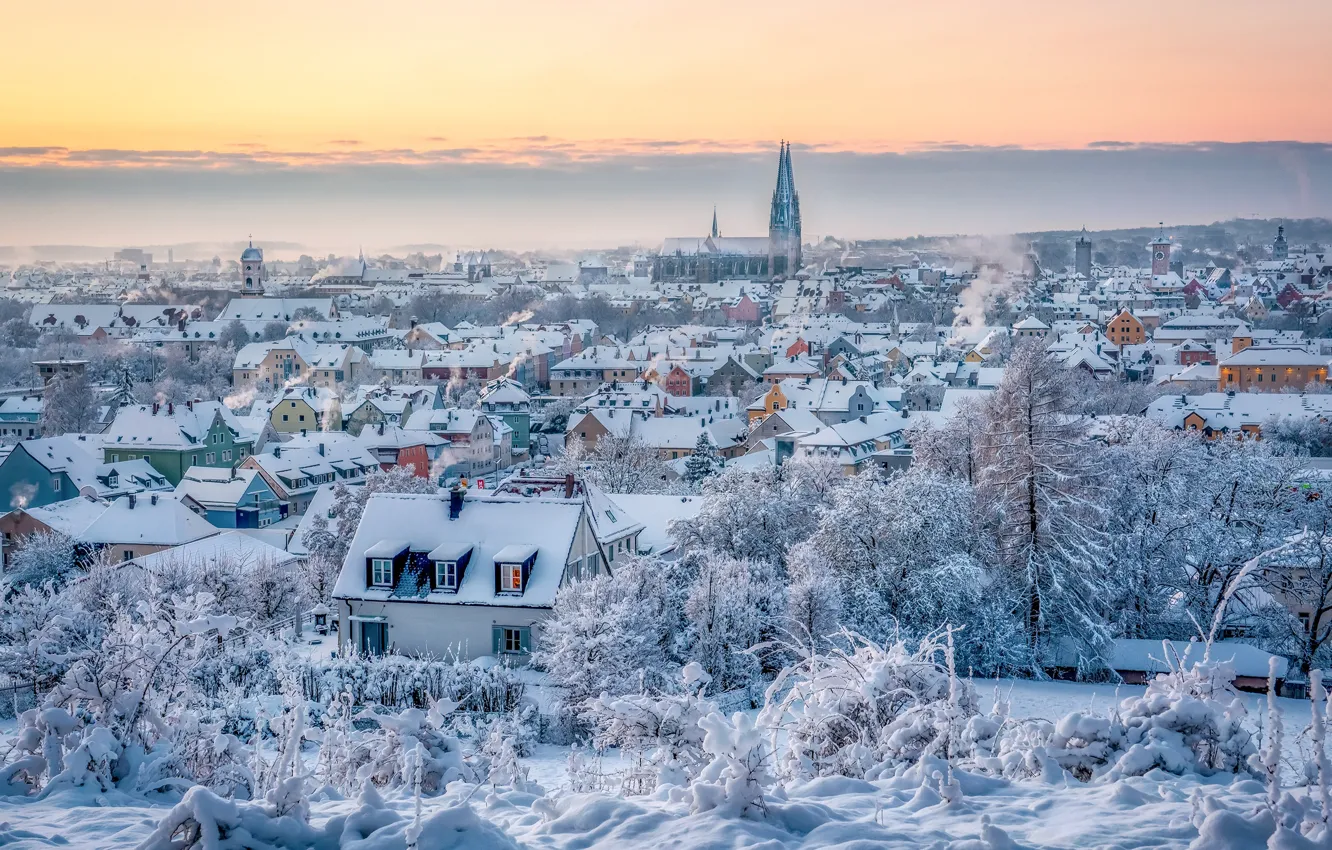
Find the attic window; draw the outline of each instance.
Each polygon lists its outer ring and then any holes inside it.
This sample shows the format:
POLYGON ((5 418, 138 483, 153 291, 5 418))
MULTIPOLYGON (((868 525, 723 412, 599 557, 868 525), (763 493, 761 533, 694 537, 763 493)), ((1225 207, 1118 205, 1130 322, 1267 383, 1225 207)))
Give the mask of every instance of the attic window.
POLYGON ((376 586, 385 587, 391 586, 393 582, 393 563, 391 559, 377 558, 372 560, 372 584, 376 586))

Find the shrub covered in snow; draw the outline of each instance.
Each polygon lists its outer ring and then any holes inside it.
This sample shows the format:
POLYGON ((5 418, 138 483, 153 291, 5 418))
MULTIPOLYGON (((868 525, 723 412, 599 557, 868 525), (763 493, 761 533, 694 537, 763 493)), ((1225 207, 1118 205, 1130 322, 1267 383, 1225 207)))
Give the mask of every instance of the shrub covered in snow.
POLYGON ((450 715, 456 707, 451 701, 440 700, 427 711, 410 707, 393 714, 366 709, 355 715, 354 720, 373 724, 372 728, 362 731, 351 729, 349 724, 334 722, 332 735, 326 742, 330 748, 329 757, 337 760, 327 777, 331 783, 346 790, 372 785, 379 788, 419 786, 421 793, 431 795, 441 793, 449 782, 460 779, 475 781, 477 777, 471 765, 465 760, 461 741, 447 729, 450 715))
POLYGON ((799 660, 782 672, 768 689, 767 704, 761 716, 767 727, 783 729, 785 741, 778 755, 779 771, 790 777, 844 776, 863 777, 883 763, 912 763, 928 752, 947 758, 963 752, 966 720, 978 712, 975 690, 950 670, 950 643, 930 636, 913 647, 903 640, 884 646, 850 632, 841 635, 840 645, 821 653, 798 648, 799 660))
POLYGON ((704 763, 703 740, 705 732, 701 724, 703 718, 715 712, 715 707, 701 696, 708 679, 700 665, 691 662, 684 670, 684 692, 680 694, 644 694, 613 697, 606 694, 588 701, 585 711, 595 730, 594 744, 599 748, 617 747, 638 761, 636 776, 628 778, 633 790, 647 792, 661 784, 683 785, 696 775, 704 763), (652 788, 644 787, 649 770, 652 788))
POLYGON ((502 713, 514 710, 523 699, 524 686, 511 669, 502 665, 489 666, 461 661, 388 655, 375 658, 351 655, 334 659, 290 661, 290 674, 298 680, 305 699, 325 706, 343 695, 349 695, 355 704, 430 709, 438 700, 448 700, 461 710, 486 713, 502 713))

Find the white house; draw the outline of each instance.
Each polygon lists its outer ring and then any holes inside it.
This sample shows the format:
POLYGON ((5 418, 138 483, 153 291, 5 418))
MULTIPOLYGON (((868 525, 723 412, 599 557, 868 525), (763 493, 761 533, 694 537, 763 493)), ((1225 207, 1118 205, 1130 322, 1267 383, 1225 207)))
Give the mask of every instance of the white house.
POLYGON ((541 641, 540 624, 552 609, 557 589, 568 581, 601 572, 597 541, 582 498, 469 497, 461 489, 442 495, 376 494, 369 499, 334 589, 341 649, 374 655, 391 652, 413 655, 507 656, 522 663, 541 641))

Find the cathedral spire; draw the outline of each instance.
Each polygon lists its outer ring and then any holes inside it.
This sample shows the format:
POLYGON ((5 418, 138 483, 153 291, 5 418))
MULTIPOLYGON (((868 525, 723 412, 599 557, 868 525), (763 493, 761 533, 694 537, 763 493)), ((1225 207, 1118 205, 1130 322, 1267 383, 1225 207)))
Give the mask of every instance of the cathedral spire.
POLYGON ((782 140, 780 147, 777 179, 771 206, 769 232, 769 272, 774 275, 794 276, 799 269, 801 260, 801 220, 798 194, 795 189, 789 141, 782 140))
POLYGON ((714 203, 714 208, 711 229, 711 238, 718 238, 720 235, 718 222, 716 205, 714 203))

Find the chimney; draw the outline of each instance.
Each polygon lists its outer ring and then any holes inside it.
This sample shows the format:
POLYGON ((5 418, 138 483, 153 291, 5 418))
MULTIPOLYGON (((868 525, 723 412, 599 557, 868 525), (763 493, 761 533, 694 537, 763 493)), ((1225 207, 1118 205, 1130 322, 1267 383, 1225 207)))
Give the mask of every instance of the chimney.
POLYGON ((152 505, 157 505, 158 501, 158 493, 152 493, 150 497, 152 505))
POLYGON ((167 409, 167 413, 169 417, 174 415, 174 402, 168 402, 167 409))
POLYGON ((383 436, 385 432, 385 424, 382 420, 378 426, 378 435, 383 436))
POLYGON ((199 399, 194 399, 186 401, 187 408, 192 411, 195 403, 199 399))
POLYGON ((155 401, 152 405, 152 415, 157 415, 159 408, 159 403, 155 401))
POLYGON ((456 486, 450 491, 449 498, 449 516, 450 520, 456 520, 460 515, 463 508, 464 496, 465 490, 460 486, 456 486))
POLYGON ((564 484, 565 488, 565 498, 570 500, 573 496, 575 483, 575 478, 573 473, 566 473, 564 484))
POLYGON ((318 445, 318 452, 321 457, 325 455, 325 444, 321 441, 318 445))
POLYGON ((307 429, 303 428, 299 430, 303 438, 307 436, 307 429))
POLYGON ((281 445, 275 445, 273 449, 273 454, 276 459, 281 457, 281 445))
POLYGON ((136 495, 132 493, 128 495, 128 507, 131 511, 135 508, 136 502, 136 495))

